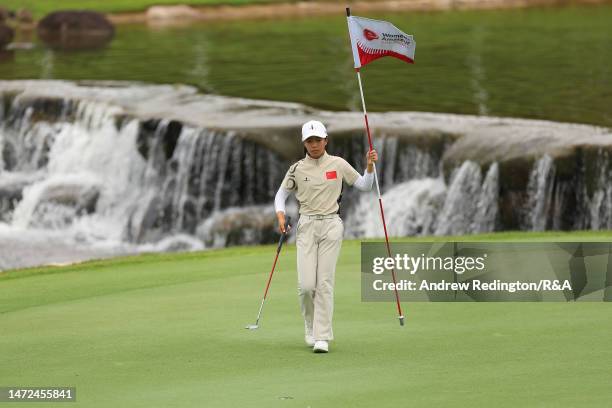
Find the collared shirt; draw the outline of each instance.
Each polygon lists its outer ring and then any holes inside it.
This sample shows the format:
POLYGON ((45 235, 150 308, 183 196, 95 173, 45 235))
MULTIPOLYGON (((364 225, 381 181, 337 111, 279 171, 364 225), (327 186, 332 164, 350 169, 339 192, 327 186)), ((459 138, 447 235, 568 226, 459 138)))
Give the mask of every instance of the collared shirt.
POLYGON ((352 186, 361 175, 347 162, 341 157, 330 155, 325 152, 320 158, 314 159, 307 155, 289 168, 282 183, 281 187, 290 192, 294 192, 300 205, 300 214, 309 215, 326 215, 335 213, 339 210, 338 199, 342 190, 342 181, 352 186))

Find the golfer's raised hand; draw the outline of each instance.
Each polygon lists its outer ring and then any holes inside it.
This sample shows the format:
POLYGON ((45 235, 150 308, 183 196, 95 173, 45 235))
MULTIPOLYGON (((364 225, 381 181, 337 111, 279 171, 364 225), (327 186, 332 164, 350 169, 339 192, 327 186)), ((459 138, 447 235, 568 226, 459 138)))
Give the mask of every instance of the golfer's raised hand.
POLYGON ((378 161, 378 156, 376 150, 371 150, 366 154, 367 164, 369 165, 378 161))
POLYGON ((375 150, 371 150, 366 154, 367 164, 367 172, 372 174, 373 170, 373 163, 374 163, 378 160, 378 156, 376 151, 375 150))

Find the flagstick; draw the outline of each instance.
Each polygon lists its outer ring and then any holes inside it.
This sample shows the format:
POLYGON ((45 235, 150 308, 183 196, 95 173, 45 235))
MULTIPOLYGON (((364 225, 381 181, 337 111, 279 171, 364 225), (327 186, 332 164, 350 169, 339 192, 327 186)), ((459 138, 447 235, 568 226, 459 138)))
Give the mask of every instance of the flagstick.
MULTIPOLYGON (((373 164, 374 175, 377 191, 380 211, 385 237, 388 256, 390 258, 392 257, 390 247, 383 207, 379 184, 375 162, 373 164)), ((369 150, 372 151, 373 147, 369 125, 366 108, 360 72, 358 68, 356 69, 364 116, 366 129, 368 138, 369 150)), ((398 313, 398 318, 401 326, 404 326, 404 318, 397 289, 397 283, 394 268, 391 269, 395 295, 398 313)), ((348 7, 347 12, 348 14, 348 7)))

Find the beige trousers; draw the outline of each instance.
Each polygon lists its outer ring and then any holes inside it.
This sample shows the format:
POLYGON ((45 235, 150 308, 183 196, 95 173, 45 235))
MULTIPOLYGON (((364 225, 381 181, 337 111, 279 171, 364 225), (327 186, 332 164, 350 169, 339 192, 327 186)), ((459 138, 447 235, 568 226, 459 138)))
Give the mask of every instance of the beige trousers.
POLYGON ((305 321, 306 330, 312 329, 315 340, 333 340, 332 324, 335 272, 337 261, 341 247, 344 228, 342 220, 336 213, 326 217, 301 215, 298 223, 296 243, 297 251, 298 291, 301 307, 301 311, 305 321))

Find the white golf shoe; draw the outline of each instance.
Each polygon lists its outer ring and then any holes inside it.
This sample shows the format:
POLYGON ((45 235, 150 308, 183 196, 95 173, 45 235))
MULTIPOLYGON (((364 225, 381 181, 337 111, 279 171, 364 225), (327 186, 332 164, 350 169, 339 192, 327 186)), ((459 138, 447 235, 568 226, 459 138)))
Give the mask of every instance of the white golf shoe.
POLYGON ((327 353, 328 351, 328 341, 324 340, 317 340, 314 344, 313 351, 316 353, 327 353))

